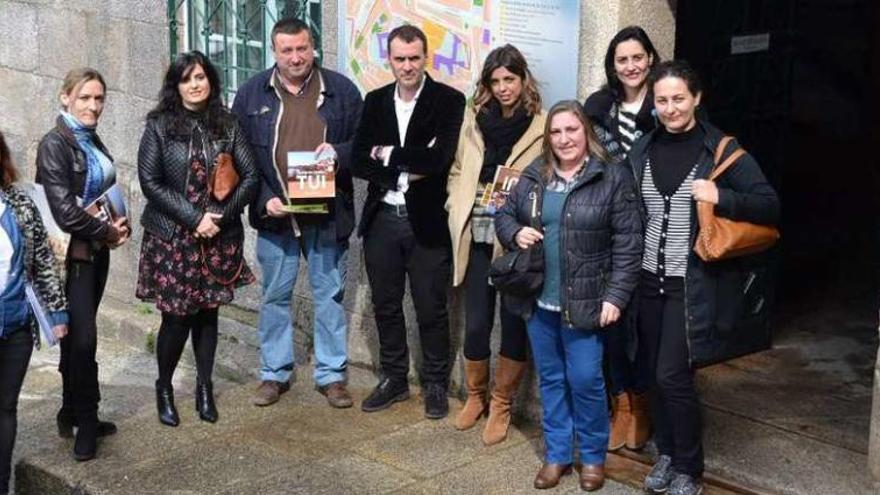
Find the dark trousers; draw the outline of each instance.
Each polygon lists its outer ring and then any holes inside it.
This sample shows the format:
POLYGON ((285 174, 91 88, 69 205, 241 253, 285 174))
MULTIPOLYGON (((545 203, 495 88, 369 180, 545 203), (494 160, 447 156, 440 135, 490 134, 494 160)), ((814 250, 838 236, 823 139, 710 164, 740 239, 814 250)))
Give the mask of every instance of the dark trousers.
POLYGON ((702 425, 701 408, 695 387, 694 370, 689 364, 685 322, 683 285, 681 279, 667 280, 663 293, 659 292, 659 282, 654 274, 643 274, 640 290, 639 317, 640 342, 647 348, 650 368, 653 372, 650 409, 655 430, 654 437, 659 454, 671 456, 673 468, 678 472, 699 478, 703 472, 702 425))
POLYGON ((12 455, 17 429, 17 408, 18 400, 23 381, 32 352, 34 343, 30 330, 27 326, 0 339, 0 494, 4 495, 8 493, 11 470, 12 455))
POLYGON ((218 308, 203 309, 193 315, 175 315, 163 312, 161 324, 156 343, 156 352, 159 375, 157 384, 167 387, 171 386, 174 372, 178 364, 188 337, 192 334, 192 346, 195 357, 198 375, 197 379, 199 383, 211 384, 218 339, 218 308))
POLYGON ((420 375, 421 382, 447 384, 449 368, 449 326, 447 308, 447 293, 450 276, 450 249, 448 245, 436 246, 424 245, 415 238, 408 219, 382 207, 373 220, 364 238, 364 251, 366 268, 371 288, 374 310, 379 337, 381 366, 385 377, 396 380, 406 380, 409 367, 406 324, 404 319, 403 302, 406 277, 409 277, 411 295, 415 308, 423 357, 420 375))
POLYGON ((98 366, 96 361, 97 339, 96 315, 105 287, 109 266, 109 249, 103 248, 95 254, 93 263, 70 261, 67 270, 66 290, 69 306, 69 317, 68 334, 61 342, 61 352, 59 368, 62 375, 63 391, 62 414, 74 414, 78 417, 88 419, 96 417, 100 396, 98 380, 98 366))
MULTIPOLYGON (((496 304, 496 289, 487 282, 493 249, 493 244, 481 243, 472 243, 464 284, 465 288, 465 324, 464 355, 468 360, 478 361, 487 359, 491 356, 490 342, 496 304)), ((510 312, 502 306, 499 313, 501 328, 501 336, 500 355, 516 361, 523 361, 527 359, 528 338, 525 321, 510 312)))

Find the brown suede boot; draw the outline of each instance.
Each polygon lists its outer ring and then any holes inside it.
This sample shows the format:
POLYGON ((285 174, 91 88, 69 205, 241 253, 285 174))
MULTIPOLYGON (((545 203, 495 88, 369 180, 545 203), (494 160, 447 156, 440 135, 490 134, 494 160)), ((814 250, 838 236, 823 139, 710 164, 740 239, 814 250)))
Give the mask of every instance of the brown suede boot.
POLYGON ((520 362, 499 356, 495 376, 495 384, 490 404, 488 419, 482 435, 482 439, 485 445, 490 446, 501 442, 506 439, 511 416, 511 406, 513 398, 524 375, 527 365, 525 361, 520 362))
POLYGON ((624 392, 612 398, 612 414, 608 446, 608 451, 615 451, 623 447, 626 443, 628 433, 632 423, 631 406, 628 393, 624 392))
POLYGON ((476 423, 480 417, 487 413, 488 405, 487 396, 489 373, 489 359, 474 361, 465 358, 464 363, 467 391, 467 398, 463 407, 456 418, 455 425, 456 429, 461 430, 466 430, 472 428, 476 423))
POLYGON ((629 396, 631 408, 631 418, 628 426, 626 430, 626 448, 633 450, 637 450, 643 448, 647 441, 650 435, 650 422, 648 412, 648 397, 647 393, 638 394, 627 392, 629 396))

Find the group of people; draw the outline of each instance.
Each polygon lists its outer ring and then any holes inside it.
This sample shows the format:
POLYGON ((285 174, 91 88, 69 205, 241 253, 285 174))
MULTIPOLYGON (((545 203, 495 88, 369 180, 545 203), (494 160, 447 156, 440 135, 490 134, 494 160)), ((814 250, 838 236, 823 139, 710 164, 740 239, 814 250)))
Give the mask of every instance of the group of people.
MULTIPOLYGON (((538 84, 521 52, 507 44, 488 54, 472 99, 426 74, 428 40, 418 27, 403 24, 387 35, 388 62, 395 81, 362 97, 354 84, 343 75, 315 64, 315 39, 305 22, 284 18, 271 32, 275 65, 239 87, 231 111, 223 104, 220 77, 210 60, 198 51, 182 54, 168 67, 155 109, 148 113, 138 155, 138 177, 146 202, 136 296, 155 303, 162 316, 157 342, 156 412, 162 425, 180 424, 171 379, 190 335, 197 369, 195 401, 200 420, 214 423, 219 417, 212 385, 219 307, 233 300, 234 289, 256 281, 244 258, 243 208, 257 232, 256 256, 261 268, 262 296, 258 327, 261 351, 260 383, 252 400, 257 407, 273 405, 289 389, 295 361, 291 301, 301 256, 306 262, 314 308, 314 386, 335 409, 354 405, 347 387, 347 327, 343 303, 349 238, 355 227, 353 177, 369 183, 359 225, 379 340, 380 381, 360 406, 365 413, 380 411, 409 398, 409 355, 403 300, 407 278, 415 308, 422 354, 419 376, 427 419, 447 417, 451 354, 447 300, 448 285, 463 286, 465 314, 463 357, 467 398, 453 422, 458 430, 469 430, 487 415, 481 438, 490 446, 506 439, 513 400, 532 355, 539 382, 546 455, 533 486, 548 489, 576 467, 582 490, 593 491, 603 486, 606 451, 622 448, 640 449, 652 432, 660 455, 644 482, 646 489, 678 495, 698 495, 703 466, 699 403, 694 384, 694 367, 726 303, 716 296, 737 280, 725 274, 736 266, 705 263, 691 252, 697 229, 695 202, 712 203, 717 215, 766 225, 778 221, 778 198, 749 154, 716 182, 708 181, 722 133, 698 114, 702 90, 698 76, 685 61, 664 62, 641 27, 624 28, 611 42, 604 62, 608 83, 584 102, 560 101, 545 112, 538 84), (335 155, 335 195, 326 214, 292 214, 286 157, 291 150, 335 155), (498 296, 488 274, 501 253, 541 246, 543 284, 531 297, 500 293, 501 343, 490 394, 490 342, 498 296), (519 180, 497 211, 483 200, 500 165, 519 171, 519 180)), ((61 278, 54 270, 55 261, 34 204, 14 184, 17 174, 0 136, 0 324, 0 494, 7 493, 18 397, 35 337, 33 319, 24 303, 25 284, 32 284, 48 305, 55 335, 61 339, 62 406, 56 419, 60 436, 75 437, 73 455, 80 462, 96 457, 98 437, 115 433, 116 425, 98 419, 97 312, 107 278, 111 250, 128 242, 132 227, 126 217, 103 221, 83 209, 115 180, 113 159, 95 132, 106 98, 105 80, 91 68, 69 72, 60 91, 61 114, 38 146, 36 181, 44 186, 55 222, 72 236, 61 278)))

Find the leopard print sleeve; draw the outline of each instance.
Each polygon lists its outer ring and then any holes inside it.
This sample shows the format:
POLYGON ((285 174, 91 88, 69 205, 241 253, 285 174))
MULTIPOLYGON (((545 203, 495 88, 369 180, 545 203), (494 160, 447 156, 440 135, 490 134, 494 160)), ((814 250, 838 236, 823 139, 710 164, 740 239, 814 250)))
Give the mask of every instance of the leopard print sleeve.
POLYGON ((56 270, 55 256, 49 246, 46 231, 38 211, 32 202, 28 201, 33 220, 30 225, 33 232, 34 247, 32 268, 34 287, 41 296, 49 311, 54 312, 66 311, 68 306, 61 281, 56 270))

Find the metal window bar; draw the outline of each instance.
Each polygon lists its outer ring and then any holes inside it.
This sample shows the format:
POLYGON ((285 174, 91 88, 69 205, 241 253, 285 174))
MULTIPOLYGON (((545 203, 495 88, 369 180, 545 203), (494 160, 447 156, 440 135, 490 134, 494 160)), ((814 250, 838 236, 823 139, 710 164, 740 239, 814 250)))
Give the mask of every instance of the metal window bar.
POLYGON ((252 76, 273 64, 270 35, 272 26, 279 18, 294 17, 301 19, 309 25, 314 33, 318 60, 321 56, 322 22, 320 0, 167 0, 170 56, 171 60, 182 51, 197 49, 205 53, 216 66, 220 74, 227 102, 231 103, 237 88, 252 76))

